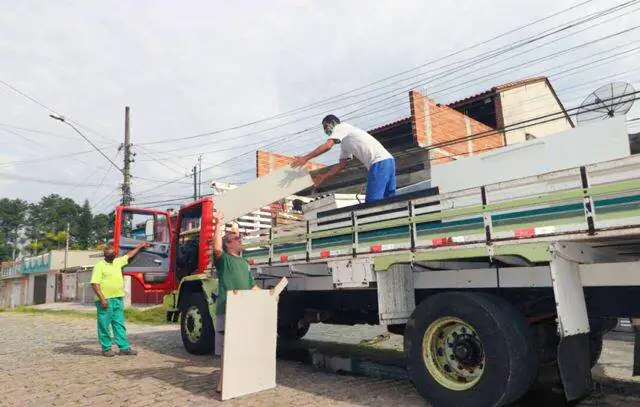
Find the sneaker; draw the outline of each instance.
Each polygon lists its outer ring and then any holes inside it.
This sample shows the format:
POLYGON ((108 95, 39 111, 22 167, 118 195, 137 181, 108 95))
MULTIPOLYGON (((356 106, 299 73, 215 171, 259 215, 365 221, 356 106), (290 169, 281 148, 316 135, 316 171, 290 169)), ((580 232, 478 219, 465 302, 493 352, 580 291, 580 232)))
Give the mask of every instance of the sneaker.
POLYGON ((118 354, 123 355, 134 356, 138 354, 138 352, 130 348, 125 350, 120 350, 120 353, 118 354))
POLYGON ((112 350, 110 349, 106 351, 102 351, 102 355, 106 357, 111 357, 115 356, 115 352, 112 350))

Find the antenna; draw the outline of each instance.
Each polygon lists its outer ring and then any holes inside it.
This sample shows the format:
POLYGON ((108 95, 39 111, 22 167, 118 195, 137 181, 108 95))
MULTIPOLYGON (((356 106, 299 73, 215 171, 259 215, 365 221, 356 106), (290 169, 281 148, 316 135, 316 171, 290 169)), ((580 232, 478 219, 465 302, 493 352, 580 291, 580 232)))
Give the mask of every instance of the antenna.
POLYGON ((576 120, 579 125, 588 124, 595 121, 608 119, 617 116, 625 115, 631 108, 635 100, 636 95, 634 87, 630 84, 625 82, 613 82, 600 87, 586 97, 576 114, 576 120))

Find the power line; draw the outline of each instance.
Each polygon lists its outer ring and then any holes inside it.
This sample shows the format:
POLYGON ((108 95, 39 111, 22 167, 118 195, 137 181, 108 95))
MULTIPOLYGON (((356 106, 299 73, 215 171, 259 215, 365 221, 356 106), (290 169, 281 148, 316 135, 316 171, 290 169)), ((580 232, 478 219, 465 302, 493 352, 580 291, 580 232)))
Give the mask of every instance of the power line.
MULTIPOLYGON (((639 27, 635 27, 633 28, 616 33, 609 36, 605 36, 585 44, 555 53, 550 54, 545 57, 535 59, 524 64, 520 64, 497 73, 501 73, 504 71, 513 70, 524 65, 535 63, 569 52, 576 49, 590 45, 599 41, 602 41, 628 32, 639 27)), ((274 141, 271 145, 279 144, 308 131, 312 130, 316 126, 295 132, 274 141)), ((217 167, 245 156, 252 153, 251 151, 229 159, 208 168, 209 169, 217 167)), ((247 134, 247 136, 256 134, 255 132, 247 134)), ((604 11, 596 14, 603 15, 604 11)), ((268 144, 262 147, 263 148, 270 146, 268 144)), ((633 3, 628 1, 627 5, 633 3)), ((179 178, 182 179, 186 178, 186 176, 179 178)), ((471 80, 464 83, 472 82, 471 80)), ((492 76, 496 76, 495 72, 492 76)), ((379 103, 380 101, 375 102, 379 103)))
MULTIPOLYGON (((525 120, 513 124, 499 129, 492 129, 461 137, 434 144, 423 148, 423 151, 430 151, 482 138, 496 135, 502 132, 518 130, 533 125, 538 125, 564 118, 570 112, 579 110, 586 107, 599 105, 600 103, 615 99, 611 98, 598 102, 583 106, 579 106, 569 109, 563 110, 525 120)), ((142 205, 158 203, 167 203, 190 198, 188 195, 184 197, 176 199, 146 202, 141 202, 137 205, 142 205)), ((396 159, 413 154, 411 153, 400 153, 395 155, 396 159)), ((628 94, 627 96, 636 95, 640 93, 640 91, 628 94)), ((441 158, 430 159, 427 161, 432 161, 446 158, 441 156, 441 158)), ((468 153, 455 155, 466 155, 468 153)), ((625 103, 630 101, 626 99, 625 103)), ((637 96, 634 100, 638 100, 637 96)), ((210 196, 211 194, 205 195, 210 196)))
POLYGON ((94 184, 76 183, 63 181, 40 179, 42 178, 35 178, 22 176, 9 173, 0 173, 1 176, 8 179, 12 179, 21 181, 39 183, 51 185, 71 186, 82 187, 96 187, 100 185, 94 184))
MULTIPOLYGON (((494 50, 492 54, 486 55, 480 55, 481 60, 472 60, 461 66, 456 67, 454 71, 449 70, 429 80, 441 79, 455 72, 470 66, 473 66, 482 60, 487 60, 496 56, 498 56, 505 52, 513 49, 517 46, 520 46, 527 45, 533 42, 549 36, 566 30, 566 29, 575 27, 580 24, 591 21, 604 15, 612 13, 637 2, 637 0, 634 0, 611 8, 604 11, 594 13, 584 18, 575 20, 571 24, 565 25, 555 31, 547 30, 545 35, 532 36, 525 40, 518 42, 516 46, 512 45, 494 50)), ((313 117, 309 116, 272 127, 258 131, 245 134, 236 138, 253 136, 258 134, 285 126, 301 120, 312 118, 313 117)), ((351 114, 361 110, 364 108, 378 104, 381 101, 377 101, 345 114, 347 118, 351 114)), ((224 149, 220 149, 217 151, 229 151, 243 148, 243 146, 237 146, 224 149)), ((604 40, 611 37, 603 37, 598 40, 576 47, 575 49, 581 47, 590 45, 595 42, 604 40)), ((368 98, 362 101, 361 102, 373 99, 390 93, 388 92, 383 93, 383 94, 368 98)), ((333 109, 338 110, 351 106, 352 105, 344 105, 333 109)), ((411 87, 422 84, 420 83, 411 83, 411 87)), ((551 54, 545 58, 550 58, 556 56, 556 54, 551 54)), ((391 97, 396 97, 400 95, 398 92, 391 97)), ((586 28, 590 29, 598 25, 596 25, 586 28)), ((574 49, 570 49, 563 52, 569 52, 574 49)), ((168 150, 171 151, 182 150, 180 149, 168 150)), ((470 73, 466 73, 463 77, 469 75, 470 73)), ((303 132, 313 129, 310 128, 303 131, 303 132)), ((556 41, 555 39, 554 41, 546 44, 547 45, 556 41)), ((479 71, 477 69, 471 73, 479 71)), ((259 142, 253 145, 261 144, 259 142)), ((389 99, 390 98, 386 98, 382 101, 389 99)), ((623 31, 617 35, 624 33, 623 31)), ((509 68, 513 70, 517 68, 509 68)), ((406 92, 406 89, 401 92, 406 92)), ((574 35, 575 33, 567 35, 574 35)), ((445 67, 437 69, 444 69, 445 67)), ((521 55, 524 53, 516 54, 521 55)), ((390 92, 396 92, 395 90, 390 92)), ((530 52, 530 50, 525 52, 530 52)))
POLYGON ((21 160, 14 161, 1 163, 0 162, 0 166, 12 166, 17 165, 30 164, 45 161, 49 161, 64 158, 73 157, 81 155, 89 154, 94 152, 94 150, 85 150, 81 151, 63 154, 38 158, 21 160))
POLYGON ((319 107, 329 103, 333 103, 338 98, 383 82, 423 68, 433 64, 453 57, 471 49, 476 48, 518 31, 578 8, 592 2, 594 0, 587 0, 579 3, 549 15, 485 40, 438 58, 431 60, 412 68, 383 78, 367 84, 305 106, 274 115, 266 117, 253 121, 221 129, 211 131, 190 136, 160 140, 143 144, 148 145, 174 142, 177 140, 187 140, 215 135, 231 131, 280 118, 314 107, 319 107))

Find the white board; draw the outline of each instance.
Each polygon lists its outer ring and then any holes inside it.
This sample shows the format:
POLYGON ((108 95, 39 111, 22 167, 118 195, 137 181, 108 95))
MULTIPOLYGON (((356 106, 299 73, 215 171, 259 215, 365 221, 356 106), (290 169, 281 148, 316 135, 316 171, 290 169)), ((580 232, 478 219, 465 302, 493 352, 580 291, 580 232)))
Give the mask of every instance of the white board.
POLYGON ((270 389, 276 387, 276 352, 277 330, 277 293, 271 294, 269 290, 240 290, 235 294, 228 292, 226 308, 222 379, 222 400, 229 399, 270 389))
POLYGON ((298 168, 294 169, 289 166, 286 166, 261 177, 255 179, 245 184, 238 188, 227 191, 220 195, 214 197, 214 207, 224 213, 225 217, 225 221, 232 221, 242 216, 250 213, 313 186, 313 181, 306 168, 298 168))
POLYGON ((630 145, 624 115, 536 139, 515 144, 478 155, 457 160, 449 163, 437 165, 431 168, 433 186, 437 186, 441 194, 515 179, 607 161, 626 157, 630 155, 630 145))

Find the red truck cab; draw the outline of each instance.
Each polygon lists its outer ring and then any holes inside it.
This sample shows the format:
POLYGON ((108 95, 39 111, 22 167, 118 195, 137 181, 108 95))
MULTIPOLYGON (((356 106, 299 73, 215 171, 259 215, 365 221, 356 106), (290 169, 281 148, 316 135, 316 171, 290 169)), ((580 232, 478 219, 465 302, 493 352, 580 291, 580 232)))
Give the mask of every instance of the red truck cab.
POLYGON ((113 241, 118 255, 123 255, 144 240, 152 245, 142 250, 123 270, 125 274, 132 276, 132 284, 140 284, 145 292, 169 292, 177 288, 181 279, 187 275, 203 273, 210 267, 213 226, 213 200, 207 197, 192 202, 182 207, 176 215, 166 211, 122 206, 116 207, 113 241), (144 234, 142 229, 140 225, 144 225, 144 234))

